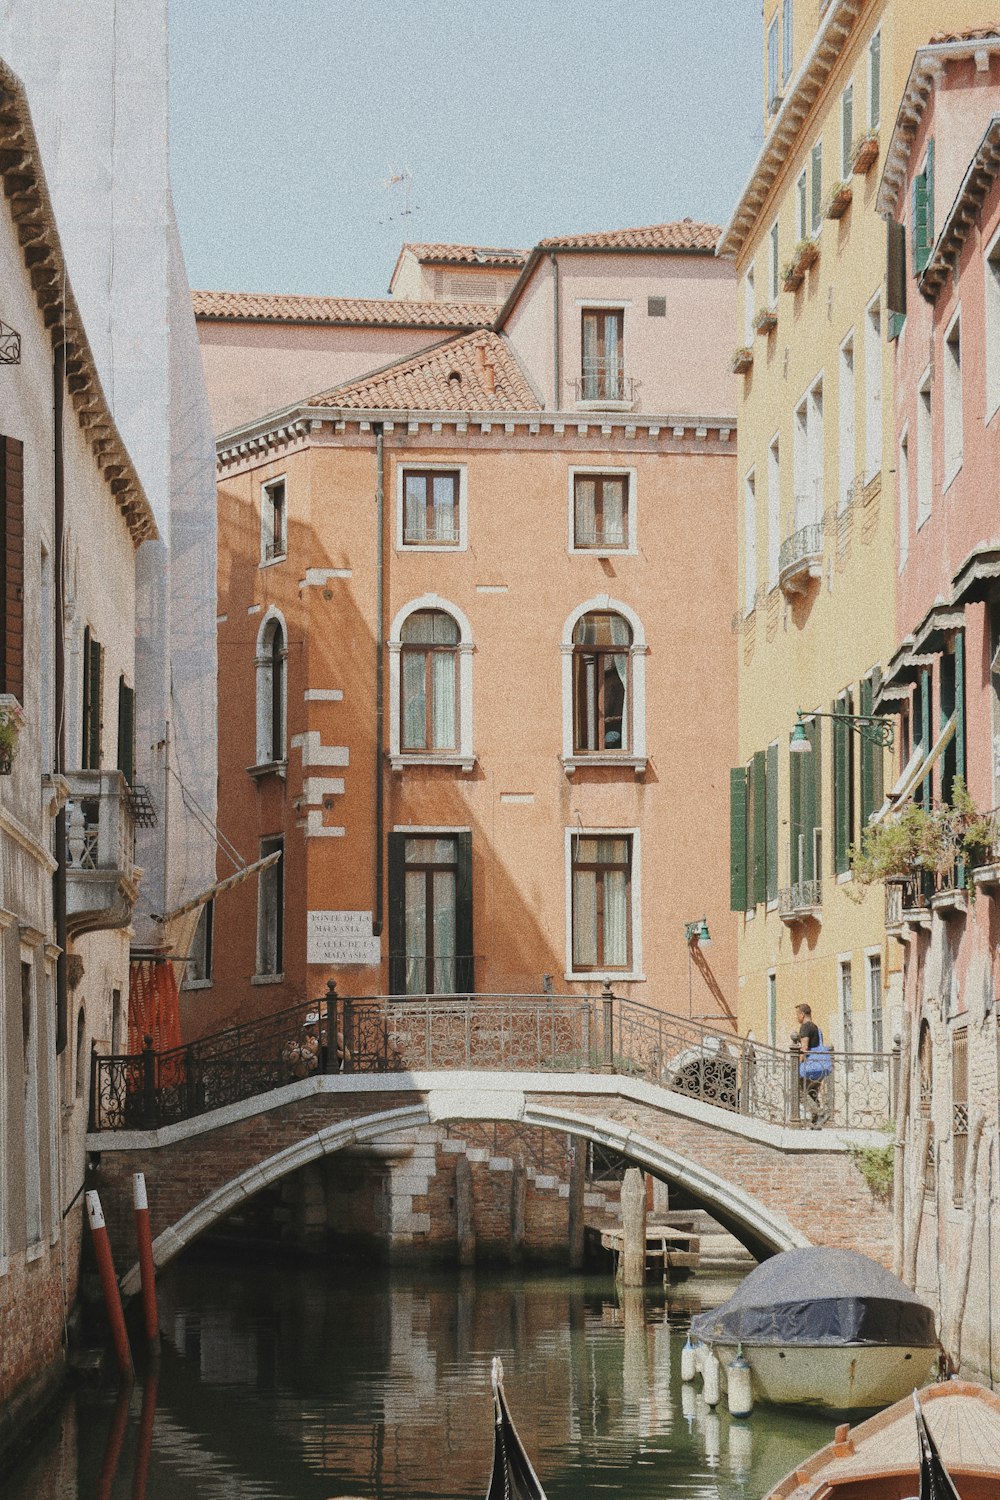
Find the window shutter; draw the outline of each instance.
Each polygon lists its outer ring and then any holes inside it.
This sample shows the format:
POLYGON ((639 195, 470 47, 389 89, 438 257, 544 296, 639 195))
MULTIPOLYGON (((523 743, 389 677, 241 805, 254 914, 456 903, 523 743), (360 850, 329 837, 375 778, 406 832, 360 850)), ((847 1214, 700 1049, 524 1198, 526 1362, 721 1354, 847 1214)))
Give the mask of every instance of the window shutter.
POLYGON ((816 229, 822 220, 822 143, 818 143, 812 148, 811 157, 811 213, 812 229, 816 229))
POLYGON ((766 754, 766 826, 765 834, 766 902, 777 901, 778 894, 778 744, 769 745, 766 754))
POLYGON ((888 336, 891 340, 898 337, 902 329, 906 313, 906 238, 905 225, 897 220, 890 220, 887 226, 887 257, 886 302, 889 318, 888 336))
POLYGON ((24 637, 23 630, 24 538, 23 442, 12 438, 0 436, 0 633, 0 690, 23 701, 24 689, 24 637))
POLYGON ((747 905, 756 905, 766 900, 766 754, 762 751, 754 754, 751 765, 751 773, 753 781, 753 827, 752 831, 753 847, 753 874, 751 898, 747 905))
POLYGON ((90 769, 89 755, 91 736, 90 724, 91 706, 91 633, 88 625, 84 629, 82 662, 81 719, 82 726, 81 749, 81 768, 90 769))
POLYGON ((730 770, 730 910, 746 912, 748 904, 747 879, 747 775, 744 767, 737 767, 730 770))
POLYGON ((815 867, 814 853, 816 844, 815 833, 821 826, 821 815, 820 798, 822 782, 821 773, 821 721, 813 719, 805 727, 812 749, 811 753, 807 758, 808 764, 803 773, 802 795, 803 809, 803 829, 805 836, 803 868, 799 875, 802 880, 819 879, 819 872, 815 867))
POLYGON ((853 141, 853 84, 844 91, 842 98, 842 158, 843 174, 846 178, 850 170, 853 141))
POLYGON ((934 209, 934 140, 932 136, 927 143, 925 174, 926 219, 926 238, 928 259, 935 240, 934 209))
MULTIPOLYGON (((835 870, 837 874, 845 873, 849 867, 850 823, 849 796, 849 743, 850 727, 846 724, 833 720, 834 795, 834 854, 835 870)), ((831 712, 844 713, 844 700, 840 696, 831 704, 831 712)))
POLYGON ((103 705, 103 646, 91 636, 90 643, 90 662, 89 681, 90 697, 89 720, 88 765, 90 769, 100 769, 102 748, 101 740, 103 705))
POLYGON ((472 860, 472 834, 467 832, 457 834, 456 909, 456 986, 460 992, 473 993, 475 989, 472 860))
MULTIPOLYGON (((873 758, 873 810, 881 809, 884 799, 884 749, 880 746, 875 746, 873 758)), ((871 675, 872 704, 878 695, 882 680, 880 667, 875 667, 871 675)))
MULTIPOLYGON (((922 668, 920 678, 920 703, 921 741, 926 755, 929 751, 933 743, 931 731, 931 709, 930 696, 931 674, 929 668, 922 668)), ((933 776, 923 776, 914 795, 914 801, 919 805, 928 806, 932 795, 931 781, 933 776)))
MULTIPOLYGON (((861 761, 860 820, 862 834, 867 825, 873 809, 874 747, 866 731, 860 738, 861 761)), ((859 711, 861 715, 870 715, 872 711, 872 686, 869 678, 863 678, 860 684, 859 693, 859 711)))
POLYGON ((964 631, 959 630, 956 634, 954 642, 955 706, 954 710, 956 727, 954 740, 956 764, 956 776, 966 777, 965 750, 965 717, 964 684, 965 669, 964 656, 964 631))
POLYGON ((406 836, 401 833, 389 833, 388 838, 388 904, 389 993, 393 995, 404 994, 406 990, 405 931, 405 848, 406 836))
POLYGON ((118 765, 130 786, 134 783, 135 765, 134 734, 134 691, 126 683, 123 676, 119 682, 118 740, 118 765))
POLYGON ((789 828, 789 857, 790 885, 796 885, 801 880, 799 853, 799 837, 802 832, 802 765, 803 755, 796 753, 789 755, 789 791, 790 805, 789 828))

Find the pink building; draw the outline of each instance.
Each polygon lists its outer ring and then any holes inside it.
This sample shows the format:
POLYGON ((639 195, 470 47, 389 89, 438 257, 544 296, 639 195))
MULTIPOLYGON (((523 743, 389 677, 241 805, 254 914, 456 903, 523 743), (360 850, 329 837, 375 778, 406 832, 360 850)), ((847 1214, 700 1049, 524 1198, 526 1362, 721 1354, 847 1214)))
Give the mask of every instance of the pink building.
MULTIPOLYGON (((914 800, 934 829, 935 810, 955 804, 959 777, 983 813, 999 803, 1000 514, 997 503, 1000 445, 1000 32, 990 29, 942 38, 917 52, 889 151, 878 202, 889 221, 889 306, 893 309, 896 382, 895 426, 898 473, 898 648, 881 687, 881 712, 895 715, 905 769, 891 799, 899 809, 914 800)), ((1000 848, 982 822, 930 869, 916 869, 887 888, 886 925, 904 947, 908 1113, 903 1110, 903 1170, 896 1175, 904 1227, 898 1248, 903 1271, 921 1294, 938 1303, 946 1349, 986 1373, 1000 1320, 984 1316, 996 1233, 989 1221, 989 1183, 997 1181, 998 1034, 996 997, 1000 970, 1000 848)))

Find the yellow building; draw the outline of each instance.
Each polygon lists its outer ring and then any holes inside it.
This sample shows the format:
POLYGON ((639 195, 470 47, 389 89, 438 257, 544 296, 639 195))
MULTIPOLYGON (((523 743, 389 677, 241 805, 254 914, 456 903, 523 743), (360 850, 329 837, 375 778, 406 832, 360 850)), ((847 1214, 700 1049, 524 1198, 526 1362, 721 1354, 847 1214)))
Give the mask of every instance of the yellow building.
MULTIPOLYGON (((932 38, 943 7, 929 0, 764 0, 765 141, 718 250, 737 264, 741 322, 733 366, 743 376, 738 408, 740 591, 734 628, 739 634, 739 765, 732 774, 732 909, 741 912, 739 1002, 742 1027, 779 1045, 787 1044, 795 1004, 807 1001, 830 1044, 862 1050, 891 1047, 899 998, 897 945, 886 940, 881 886, 865 889, 852 879, 849 850, 898 769, 899 746, 888 753, 874 743, 875 727, 827 717, 806 718, 807 753, 789 754, 798 713, 865 715, 877 707, 880 671, 895 649, 896 558, 891 339, 899 332, 886 300, 886 227, 874 208, 883 157, 916 48, 932 38)), ((974 25, 980 18, 966 0, 948 0, 950 25, 974 25)))

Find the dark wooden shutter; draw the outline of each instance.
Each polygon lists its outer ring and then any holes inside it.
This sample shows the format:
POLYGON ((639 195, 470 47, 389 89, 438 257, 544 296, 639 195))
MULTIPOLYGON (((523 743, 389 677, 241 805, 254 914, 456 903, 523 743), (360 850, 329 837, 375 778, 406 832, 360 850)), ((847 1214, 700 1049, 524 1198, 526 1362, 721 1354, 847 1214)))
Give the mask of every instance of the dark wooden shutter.
POLYGON ((746 912, 748 903, 747 880, 747 775, 744 767, 737 767, 730 770, 730 910, 746 912))
POLYGON ((91 769, 99 769, 101 764, 102 744, 103 698, 103 660, 104 654, 102 645, 91 636, 90 643, 90 658, 89 689, 90 693, 88 765, 91 769))
POLYGON ((753 874, 751 899, 748 905, 756 905, 766 901, 766 752, 755 752, 751 763, 753 818, 752 838, 753 842, 753 874))
POLYGON ((899 220, 889 220, 887 227, 887 260, 886 301, 889 314, 888 336, 890 340, 898 337, 905 321, 906 311, 906 238, 905 225, 899 220))
POLYGON ((82 732, 81 747, 81 768, 86 769, 90 768, 90 757, 91 729, 90 725, 91 707, 91 688, 90 684, 91 668, 91 634, 89 626, 85 626, 83 640, 81 703, 82 710, 81 717, 82 732))
MULTIPOLYGON (((861 763, 860 822, 862 834, 867 826, 871 815, 874 810, 874 765, 876 748, 873 744, 866 726, 861 726, 863 732, 860 739, 860 755, 861 763)), ((870 678, 863 678, 860 684, 859 697, 859 711, 862 716, 871 715, 873 703, 872 685, 870 678)))
POLYGON ((388 913, 389 978, 388 985, 390 994, 399 995, 406 993, 405 930, 405 852, 406 834, 391 832, 388 836, 388 897, 387 901, 388 913))
MULTIPOLYGON (((844 873, 849 869, 850 817, 849 746, 850 726, 835 719, 833 725, 834 803, 834 865, 836 874, 844 873)), ((835 699, 831 706, 831 712, 838 714, 844 712, 844 700, 842 696, 835 699)))
POLYGON ((800 880, 799 837, 802 832, 802 760, 806 757, 799 753, 789 753, 789 794, 790 802, 789 825, 789 856, 790 884, 795 886, 800 880))
MULTIPOLYGON (((920 676, 920 728, 921 742, 925 756, 929 753, 933 743, 931 728, 931 674, 929 668, 922 668, 920 676)), ((928 808, 932 797, 931 776, 927 775, 921 778, 914 795, 914 802, 928 808)))
POLYGON ((456 985, 459 992, 473 993, 475 988, 472 858, 472 834, 467 832, 457 834, 456 911, 456 985))
POLYGON ((24 681, 24 631, 23 608, 24 576, 24 515, 23 442, 12 438, 0 436, 0 588, 3 592, 0 601, 0 690, 23 701, 24 681))
POLYGON ((118 767, 124 774, 130 786, 134 783, 135 770, 134 729, 134 690, 126 684, 123 676, 119 682, 118 736, 118 767))
POLYGON ((778 744, 769 745, 766 754, 766 817, 765 840, 766 890, 767 903, 778 900, 778 831, 779 823, 778 744))

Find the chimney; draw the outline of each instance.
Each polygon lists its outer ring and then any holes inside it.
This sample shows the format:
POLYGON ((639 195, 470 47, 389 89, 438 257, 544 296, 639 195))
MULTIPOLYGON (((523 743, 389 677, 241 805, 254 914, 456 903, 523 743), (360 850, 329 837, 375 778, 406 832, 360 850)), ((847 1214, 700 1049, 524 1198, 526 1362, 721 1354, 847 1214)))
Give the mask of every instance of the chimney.
POLYGON ((490 393, 494 393, 496 388, 495 367, 492 362, 485 362, 483 370, 483 379, 486 390, 490 393))
POLYGON ((481 343, 475 346, 475 355, 477 367, 480 369, 484 368, 486 361, 486 351, 484 345, 481 343))

